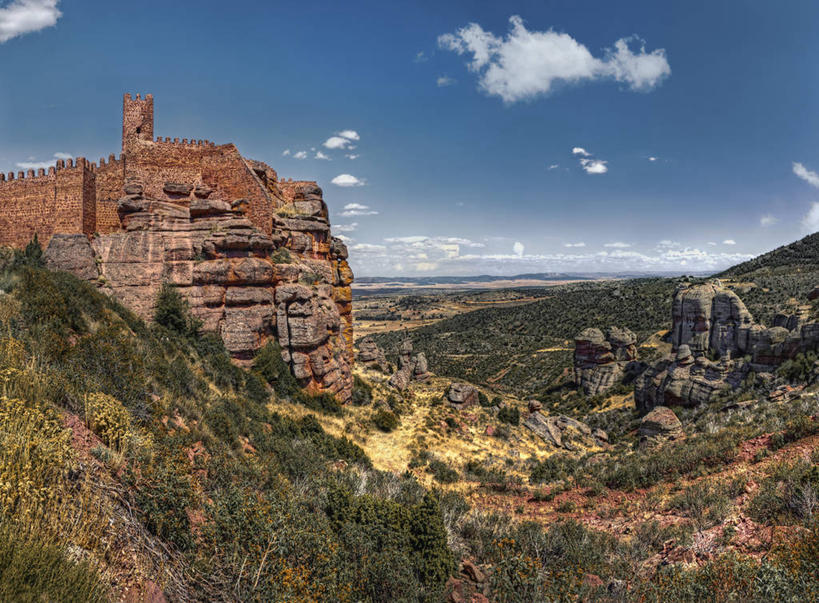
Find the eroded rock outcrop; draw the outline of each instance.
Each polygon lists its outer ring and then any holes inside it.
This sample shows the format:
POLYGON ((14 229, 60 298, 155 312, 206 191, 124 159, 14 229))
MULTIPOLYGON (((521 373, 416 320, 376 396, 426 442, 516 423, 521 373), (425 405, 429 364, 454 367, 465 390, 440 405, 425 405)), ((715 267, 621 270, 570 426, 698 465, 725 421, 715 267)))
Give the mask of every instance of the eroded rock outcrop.
POLYGON ((660 443, 680 439, 684 437, 682 425, 675 413, 670 408, 663 406, 658 406, 642 418, 638 432, 642 445, 660 443))
POLYGON ((556 447, 572 451, 578 450, 578 446, 586 447, 599 446, 605 446, 608 442, 608 436, 603 430, 597 429, 593 430, 585 423, 564 415, 550 416, 538 411, 533 411, 528 414, 523 424, 540 438, 556 447))
POLYGON ((399 351, 399 367, 389 380, 389 384, 401 391, 407 388, 412 380, 422 381, 428 379, 430 376, 427 359, 423 352, 416 354, 413 353, 413 345, 411 341, 407 339, 402 342, 399 351))
POLYGON ((672 305, 672 354, 645 371, 635 382, 635 401, 638 409, 645 413, 658 405, 694 406, 710 402, 722 391, 736 388, 749 373, 763 374, 771 372, 779 365, 803 352, 816 349, 819 344, 819 323, 806 323, 802 313, 776 315, 773 327, 766 327, 757 323, 738 296, 715 280, 705 284, 680 286, 675 293, 672 305))
POLYGON ((615 385, 623 376, 631 363, 635 362, 637 358, 636 335, 626 328, 610 327, 605 334, 597 328, 587 328, 575 337, 574 370, 576 384, 581 387, 586 395, 596 395, 606 391, 615 385))
POLYGON ((357 358, 357 362, 362 366, 385 373, 389 373, 390 366, 386 359, 385 355, 383 351, 372 338, 366 337, 358 342, 358 346, 359 350, 357 358))
POLYGON ((274 218, 272 234, 267 236, 246 218, 247 204, 200 197, 183 203, 161 201, 144 197, 132 183, 133 194, 123 197, 116 206, 123 230, 93 237, 56 238, 45 253, 50 267, 67 270, 86 280, 94 281, 146 320, 151 319, 158 290, 164 282, 173 283, 188 300, 193 314, 202 320, 204 329, 218 333, 235 360, 248 363, 257 349, 270 340, 278 341, 295 377, 307 390, 332 392, 345 402, 350 398, 352 387, 352 329, 350 284, 353 276, 346 261, 348 251, 341 241, 330 237, 326 206, 321 197, 321 189, 310 182, 291 187, 289 202, 283 208, 286 218, 274 218))
POLYGON ((478 389, 469 384, 461 383, 452 383, 448 388, 446 396, 452 407, 457 409, 461 409, 479 404, 479 394, 478 389))

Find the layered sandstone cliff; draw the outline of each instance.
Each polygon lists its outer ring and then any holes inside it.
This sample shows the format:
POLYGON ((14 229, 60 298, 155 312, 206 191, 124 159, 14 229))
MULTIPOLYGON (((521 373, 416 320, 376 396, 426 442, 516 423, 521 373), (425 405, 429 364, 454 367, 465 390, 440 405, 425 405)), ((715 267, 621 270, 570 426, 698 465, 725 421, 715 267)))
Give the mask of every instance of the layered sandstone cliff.
POLYGON ((335 393, 343 402, 351 398, 353 366, 351 296, 352 273, 346 261, 348 252, 341 241, 332 237, 321 189, 314 183, 289 183, 283 203, 274 216, 271 235, 254 226, 246 215, 248 204, 243 200, 228 201, 210 198, 210 192, 203 190, 183 202, 162 201, 145 196, 139 183, 126 186, 127 195, 116 204, 121 230, 88 238, 84 235, 55 235, 45 252, 50 268, 67 270, 96 283, 145 319, 151 318, 158 290, 165 281, 174 284, 189 301, 193 314, 202 320, 205 329, 219 334, 233 357, 240 362, 249 362, 257 349, 270 340, 278 341, 295 377, 307 390, 335 393))
POLYGON ((637 360, 636 335, 628 329, 611 327, 604 333, 596 328, 587 328, 575 337, 574 370, 576 383, 586 395, 596 395, 606 391, 618 383, 625 373, 631 363, 637 360))
POLYGON ((649 368, 636 382, 635 399, 638 409, 645 412, 658 405, 694 406, 712 401, 720 391, 737 387, 749 373, 764 374, 798 354, 819 348, 819 323, 806 323, 801 315, 777 315, 772 328, 756 323, 740 298, 732 291, 722 286, 718 280, 704 284, 680 286, 675 293, 672 305, 672 355, 649 368))

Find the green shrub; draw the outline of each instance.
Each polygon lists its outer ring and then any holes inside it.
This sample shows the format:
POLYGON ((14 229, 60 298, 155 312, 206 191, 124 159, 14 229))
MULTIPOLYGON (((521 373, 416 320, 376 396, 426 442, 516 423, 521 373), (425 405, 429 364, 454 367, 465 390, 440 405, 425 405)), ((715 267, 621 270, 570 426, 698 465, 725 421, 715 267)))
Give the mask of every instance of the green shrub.
POLYGON ((372 416, 372 421, 375 426, 382 431, 387 432, 393 431, 398 427, 399 423, 398 419, 394 413, 385 409, 378 409, 372 416))
POLYGON ((443 484, 448 484, 457 482, 459 478, 458 472, 447 464, 447 463, 439 459, 431 459, 428 464, 427 471, 432 474, 435 480, 443 484))
POLYGON ((359 406, 368 405, 372 403, 373 396, 372 391, 373 390, 372 385, 357 375, 354 375, 354 378, 352 394, 352 404, 359 406))
POLYGON ((181 296, 176 287, 167 282, 162 284, 155 303, 154 312, 154 322, 180 335, 187 337, 197 337, 203 323, 191 315, 188 302, 181 296))
POLYGON ((61 547, 43 541, 40 537, 26 538, 10 524, 3 524, 0 528, 0 600, 5 601, 27 602, 56 601, 69 603, 102 602, 107 601, 108 597, 100 577, 90 564, 86 562, 76 563, 69 560, 65 550, 61 547))
POLYGON ((500 421, 517 427, 520 423, 520 412, 517 407, 509 406, 505 406, 499 410, 497 417, 500 421))

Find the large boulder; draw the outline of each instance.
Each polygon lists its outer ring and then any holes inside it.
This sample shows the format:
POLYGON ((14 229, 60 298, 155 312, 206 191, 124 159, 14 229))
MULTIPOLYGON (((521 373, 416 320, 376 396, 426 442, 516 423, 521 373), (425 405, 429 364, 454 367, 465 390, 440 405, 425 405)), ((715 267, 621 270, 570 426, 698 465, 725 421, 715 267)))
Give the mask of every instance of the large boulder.
POLYGON ((670 408, 663 406, 658 406, 642 418, 639 429, 638 434, 642 442, 653 443, 680 439, 684 436, 682 425, 678 418, 670 408))
POLYGON ((459 383, 453 383, 449 386, 446 396, 453 408, 461 409, 479 404, 479 392, 475 387, 469 384, 459 383))
POLYGON ((597 328, 587 328, 575 337, 574 369, 575 381, 585 394, 591 396, 603 393, 618 383, 625 373, 627 367, 637 359, 636 338, 635 334, 626 328, 610 327, 605 334, 597 328))
POLYGON ((367 337, 358 342, 359 351, 357 361, 366 368, 370 368, 385 373, 389 372, 389 366, 383 351, 371 337, 367 337))

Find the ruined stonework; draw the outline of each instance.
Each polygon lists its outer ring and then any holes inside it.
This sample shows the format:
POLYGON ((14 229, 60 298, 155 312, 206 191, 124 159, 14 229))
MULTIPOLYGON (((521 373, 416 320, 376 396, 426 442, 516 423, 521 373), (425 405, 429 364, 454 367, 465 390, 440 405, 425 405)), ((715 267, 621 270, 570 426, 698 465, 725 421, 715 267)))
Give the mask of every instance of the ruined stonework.
POLYGON ((46 256, 49 267, 67 270, 102 287, 145 319, 150 319, 158 290, 164 281, 176 285, 209 331, 217 332, 236 361, 247 363, 265 342, 276 339, 295 377, 309 390, 333 392, 343 401, 351 397, 353 354, 351 290, 353 275, 347 263, 347 249, 341 240, 332 237, 321 188, 314 181, 281 181, 274 170, 262 162, 242 158, 233 144, 215 145, 209 141, 153 139, 153 97, 124 97, 122 157, 93 165, 83 160, 61 163, 39 177, 0 181, 0 207, 17 207, 52 197, 57 200, 51 213, 0 216, 0 244, 23 246, 36 231, 42 243, 47 243, 46 256))
POLYGON ((700 285, 683 285, 675 293, 672 306, 672 355, 646 370, 635 382, 635 401, 638 409, 645 412, 657 406, 694 406, 710 402, 722 391, 737 387, 749 373, 765 374, 800 353, 815 350, 819 345, 819 323, 806 323, 801 315, 776 315, 773 328, 757 324, 739 297, 716 281, 700 285))
POLYGON ((636 335, 628 329, 610 327, 605 334, 597 328, 587 328, 575 337, 574 370, 576 384, 581 387, 586 395, 596 395, 604 392, 618 383, 631 363, 637 360, 636 335))

